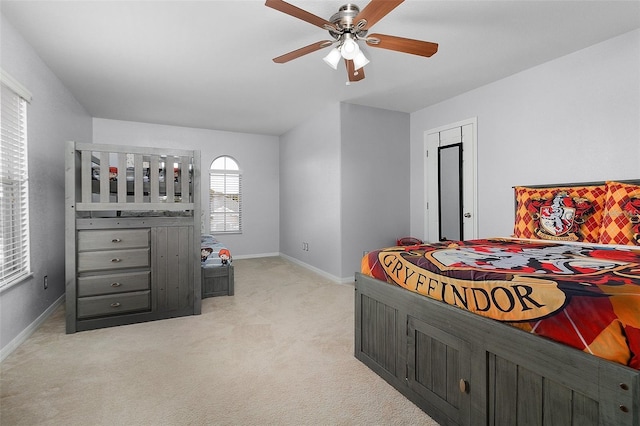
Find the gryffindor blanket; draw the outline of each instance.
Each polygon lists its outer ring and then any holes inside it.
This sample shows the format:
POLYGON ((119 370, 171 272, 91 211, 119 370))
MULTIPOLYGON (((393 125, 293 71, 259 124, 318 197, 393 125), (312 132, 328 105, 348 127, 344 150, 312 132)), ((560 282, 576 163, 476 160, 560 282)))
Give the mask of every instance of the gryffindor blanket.
POLYGON ((640 369, 640 250, 505 239, 487 239, 382 249, 368 253, 362 260, 362 273, 397 285, 412 291, 557 341, 609 360, 640 369))

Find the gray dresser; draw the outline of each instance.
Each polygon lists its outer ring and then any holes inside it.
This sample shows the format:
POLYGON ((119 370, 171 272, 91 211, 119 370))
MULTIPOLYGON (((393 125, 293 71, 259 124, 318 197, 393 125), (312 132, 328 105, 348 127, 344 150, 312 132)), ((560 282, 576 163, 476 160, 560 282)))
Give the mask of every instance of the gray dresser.
POLYGON ((67 204, 65 253, 66 261, 66 333, 183 316, 201 314, 200 229, 200 157, 198 151, 89 144, 68 142, 66 159, 66 200, 67 204), (176 176, 167 182, 164 176, 176 176))

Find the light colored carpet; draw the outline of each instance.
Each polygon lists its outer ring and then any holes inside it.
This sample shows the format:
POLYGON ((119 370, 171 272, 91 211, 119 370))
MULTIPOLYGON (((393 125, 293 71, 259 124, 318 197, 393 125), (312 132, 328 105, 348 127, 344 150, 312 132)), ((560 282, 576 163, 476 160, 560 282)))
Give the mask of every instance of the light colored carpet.
POLYGON ((60 308, 23 344, 0 365, 0 424, 5 425, 417 425, 437 425, 429 417, 361 363, 353 357, 354 285, 333 283, 314 273, 279 257, 235 261, 236 295, 203 299, 202 315, 89 331, 66 335, 64 329, 64 309, 60 308))

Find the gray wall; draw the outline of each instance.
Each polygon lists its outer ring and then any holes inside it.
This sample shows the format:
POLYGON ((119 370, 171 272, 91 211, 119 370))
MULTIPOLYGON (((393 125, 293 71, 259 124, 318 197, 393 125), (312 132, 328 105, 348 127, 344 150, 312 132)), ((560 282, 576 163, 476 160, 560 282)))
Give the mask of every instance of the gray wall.
POLYGON ((355 271, 360 270, 360 263, 363 252, 382 247, 395 245, 397 238, 409 235, 409 120, 410 114, 349 104, 341 104, 341 175, 342 207, 341 215, 342 265, 341 277, 352 277, 355 271))
POLYGON ((0 292, 0 353, 4 357, 46 310, 62 297, 65 289, 64 268, 64 141, 74 139, 91 140, 92 124, 91 118, 40 58, 2 15, 0 29, 2 68, 29 90, 34 97, 28 108, 28 152, 31 262, 33 277, 0 292), (49 289, 44 290, 42 278, 48 276, 49 289))
POLYGON ((340 186, 340 105, 336 103, 329 106, 309 120, 299 125, 280 137, 280 249, 281 253, 328 274, 333 278, 341 276, 340 213, 341 209, 340 186), (302 250, 302 242, 308 243, 309 251, 302 250))
POLYGON ((411 114, 411 233, 418 237, 424 237, 424 171, 422 154, 425 131, 477 116, 478 188, 478 237, 509 236, 513 232, 513 185, 640 178, 640 31, 639 29, 512 76, 411 114))
POLYGON ((278 137, 269 136, 131 122, 100 119, 93 119, 93 142, 97 143, 170 148, 197 149, 201 151, 202 169, 202 199, 204 231, 209 232, 209 213, 208 192, 209 184, 208 171, 213 160, 220 155, 229 155, 238 161, 242 174, 242 189, 243 193, 242 214, 242 234, 221 234, 216 236, 228 246, 234 257, 254 257, 268 255, 277 255, 279 251, 279 174, 278 137))
POLYGON ((409 183, 408 178, 409 156, 409 114, 347 104, 335 104, 328 107, 321 113, 282 136, 280 144, 280 249, 283 254, 329 276, 333 281, 352 281, 354 272, 358 270, 363 251, 394 244, 397 237, 405 236, 409 229, 409 183), (308 243, 309 251, 302 250, 304 242, 308 243))

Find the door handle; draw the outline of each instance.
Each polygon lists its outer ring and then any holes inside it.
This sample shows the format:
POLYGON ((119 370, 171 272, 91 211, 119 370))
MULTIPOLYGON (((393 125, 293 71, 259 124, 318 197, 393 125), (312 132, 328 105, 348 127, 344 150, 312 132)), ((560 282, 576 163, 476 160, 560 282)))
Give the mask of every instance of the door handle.
POLYGON ((464 217, 467 218, 471 218, 471 213, 468 213, 468 212, 464 214, 464 217))

